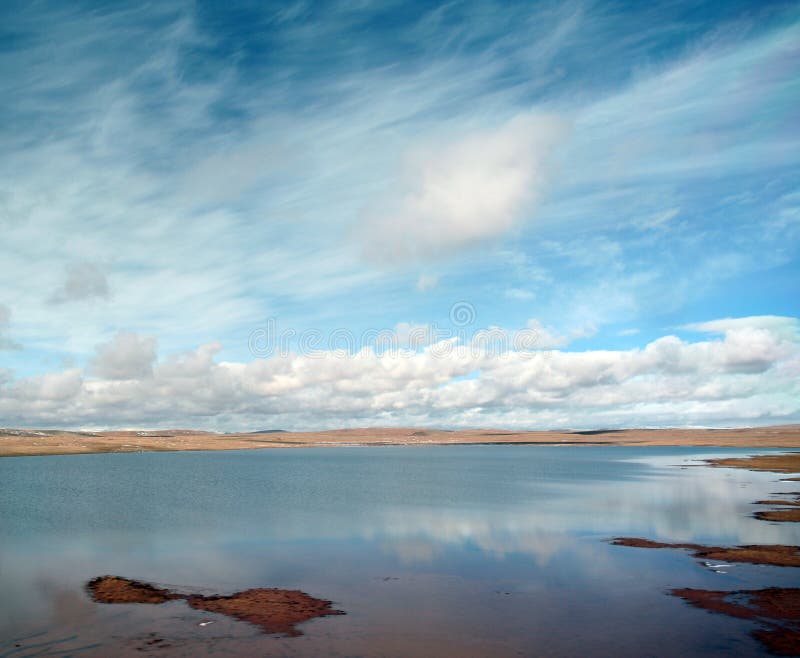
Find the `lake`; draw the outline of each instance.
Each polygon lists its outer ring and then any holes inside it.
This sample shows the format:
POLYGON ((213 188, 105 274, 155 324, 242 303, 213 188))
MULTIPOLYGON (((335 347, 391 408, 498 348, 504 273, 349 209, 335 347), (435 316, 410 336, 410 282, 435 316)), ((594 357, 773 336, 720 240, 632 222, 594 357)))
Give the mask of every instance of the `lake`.
POLYGON ((721 545, 756 543, 800 544, 798 524, 773 524, 751 518, 754 501, 799 488, 776 474, 698 466, 698 458, 769 453, 764 449, 508 446, 493 445, 113 454, 0 458, 0 656, 186 655, 305 656, 699 656, 764 655, 764 650, 749 634, 754 624, 701 611, 666 593, 671 588, 743 589, 796 585, 794 569, 738 564, 718 574, 680 550, 651 550, 609 545, 608 538, 626 536, 721 545), (319 618, 300 626, 301 637, 268 637, 250 624, 188 607, 178 600, 159 605, 105 605, 92 602, 83 589, 90 578, 110 573, 199 593, 228 593, 254 587, 295 588, 334 602, 347 615, 319 618), (169 647, 147 644, 156 635, 169 647))

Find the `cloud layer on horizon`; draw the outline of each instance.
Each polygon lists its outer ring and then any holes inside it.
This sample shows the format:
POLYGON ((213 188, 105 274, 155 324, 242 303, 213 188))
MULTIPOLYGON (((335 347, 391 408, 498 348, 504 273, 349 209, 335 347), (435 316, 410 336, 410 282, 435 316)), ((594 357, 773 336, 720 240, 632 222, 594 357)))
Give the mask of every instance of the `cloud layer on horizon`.
POLYGON ((216 361, 221 344, 211 342, 192 351, 155 361, 154 339, 121 333, 111 343, 99 346, 89 374, 76 368, 3 383, 0 389, 0 416, 13 425, 72 427, 190 426, 198 428, 252 430, 266 426, 290 429, 318 429, 347 426, 394 425, 461 427, 572 428, 630 426, 676 426, 777 423, 800 417, 800 321, 792 317, 752 317, 717 321, 694 326, 696 330, 724 334, 690 342, 669 334, 636 349, 573 351, 491 351, 453 341, 380 354, 367 346, 352 354, 325 351, 310 355, 288 354, 245 362, 216 361))

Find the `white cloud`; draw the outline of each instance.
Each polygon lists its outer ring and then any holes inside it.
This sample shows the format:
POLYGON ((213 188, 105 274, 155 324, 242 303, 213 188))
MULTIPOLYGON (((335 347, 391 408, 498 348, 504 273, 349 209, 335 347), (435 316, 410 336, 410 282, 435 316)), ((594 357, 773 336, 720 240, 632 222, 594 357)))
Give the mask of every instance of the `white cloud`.
POLYGON ((229 148, 210 155, 193 166, 184 174, 179 185, 178 195, 193 205, 214 204, 221 204, 228 201, 237 201, 246 192, 280 169, 288 167, 295 156, 285 145, 277 141, 271 142, 248 142, 239 148, 229 148))
POLYGON ((522 301, 534 299, 536 296, 536 294, 528 290, 521 289, 517 288, 512 288, 504 291, 504 296, 508 298, 522 301))
MULTIPOLYGON (((621 16, 613 12, 523 5, 454 27, 449 44, 422 29, 439 11, 424 16, 417 35, 425 54, 411 66, 337 68, 333 75, 307 70, 292 54, 319 44, 318 31, 367 54, 371 46, 321 16, 286 34, 286 67, 271 68, 255 85, 244 84, 236 59, 194 60, 193 54, 213 51, 217 36, 193 12, 155 4, 136 11, 31 13, 26 20, 38 39, 4 54, 10 65, 0 87, 18 99, 5 126, 0 185, 4 298, 15 309, 13 330, 33 356, 14 367, 38 369, 41 353, 84 359, 113 326, 157 336, 162 350, 174 351, 217 337, 225 340, 227 358, 243 358, 242 334, 264 317, 279 315, 295 326, 326 322, 362 324, 383 310, 385 326, 402 316, 386 309, 406 308, 425 321, 404 271, 393 277, 360 261, 347 236, 365 198, 374 199, 364 237, 378 260, 431 257, 508 234, 523 240, 507 249, 527 253, 526 271, 502 280, 513 261, 479 250, 455 265, 473 278, 446 271, 448 287, 484 280, 497 292, 515 286, 537 291, 537 314, 563 329, 590 323, 639 323, 652 305, 678 310, 688 294, 756 263, 761 266, 798 242, 776 238, 762 247, 719 254, 687 183, 705 175, 745 185, 745 173, 797 162, 797 138, 784 130, 792 118, 793 50, 799 29, 758 29, 759 38, 700 44, 682 61, 644 68, 612 58, 615 81, 586 79, 572 66, 557 89, 549 85, 586 52, 624 55, 626 62, 648 61, 648 47, 636 46, 642 57, 627 57, 630 41, 614 39, 621 16), (680 222, 696 222, 690 233, 710 246, 702 259, 668 264, 657 258, 638 259, 626 245, 592 239, 587 226, 629 225, 638 216, 673 231, 680 222), (76 258, 113 267, 113 298, 106 304, 42 304, 42 300, 103 299, 109 286, 93 276, 58 278, 76 258), (533 212, 556 241, 571 235, 563 257, 542 258, 545 235, 522 234, 533 212), (534 97, 570 117, 571 139, 561 142, 561 120, 526 113, 534 97), (390 173, 410 144, 407 173, 399 182, 390 173), (539 212, 536 204, 549 177, 559 185, 539 212), (572 274, 591 262, 599 272, 584 284, 572 274), (211 64, 205 75, 192 75, 193 62, 211 64), (49 57, 50 43, 61 43, 62 59, 49 57), (553 163, 563 155, 564 166, 553 175, 553 163), (298 113, 297 97, 309 100, 298 113)), ((734 215, 719 223, 743 239, 763 231, 771 211, 765 205, 748 231, 734 215)), ((787 196, 779 221, 797 227, 797 199, 787 196)), ((302 386, 287 373, 269 387, 302 386)), ((657 24, 637 44, 657 43, 657 24)))
POLYGON ((536 334, 535 344, 537 348, 545 349, 552 348, 560 348, 568 345, 570 341, 568 337, 560 334, 549 328, 545 328, 539 320, 532 319, 527 322, 527 328, 531 330, 536 334))
POLYGON ((316 428, 379 424, 453 426, 567 427, 742 424, 798 421, 800 414, 800 322, 786 317, 781 325, 764 328, 764 318, 737 318, 722 337, 690 343, 667 335, 641 348, 626 350, 553 351, 542 353, 478 351, 447 341, 416 350, 376 353, 366 348, 353 355, 326 353, 314 357, 294 354, 247 362, 216 362, 220 343, 205 344, 195 351, 161 360, 150 370, 154 345, 147 340, 126 334, 99 350, 108 378, 84 380, 77 369, 7 382, 0 387, 0 416, 15 425, 126 426, 176 425, 228 429, 246 429, 271 424, 289 428, 316 428))
POLYGON ((90 365, 91 373, 103 379, 118 380, 145 378, 151 375, 153 366, 156 359, 156 339, 151 337, 141 337, 131 332, 120 332, 108 343, 97 345, 96 354, 90 365))
POLYGON ((637 228, 644 229, 663 229, 676 217, 680 214, 680 208, 670 208, 637 220, 633 223, 637 228))
POLYGON ((368 253, 374 256, 396 260, 433 257, 458 251, 464 248, 505 234, 520 221, 529 219, 553 170, 552 153, 568 132, 565 121, 552 115, 529 113, 518 115, 496 128, 473 132, 448 143, 430 144, 416 149, 407 155, 404 175, 397 188, 388 197, 366 212, 361 232, 368 253))
POLYGON ((404 322, 396 324, 392 332, 396 337, 398 346, 402 348, 407 348, 415 350, 432 343, 436 340, 435 330, 432 326, 425 324, 415 324, 404 322))
POLYGON ((428 274, 423 274, 419 276, 416 285, 416 289, 421 292, 425 292, 433 289, 437 287, 439 282, 439 278, 438 275, 428 274))
POLYGON ((536 337, 535 343, 535 347, 542 349, 557 348, 565 347, 575 340, 592 336, 596 331, 594 327, 590 325, 586 325, 575 328, 563 334, 550 327, 545 327, 538 319, 530 319, 527 324, 527 328, 535 333, 536 337))
POLYGON ((18 344, 5 335, 10 324, 11 316, 11 310, 6 306, 0 303, 0 351, 5 350, 12 350, 21 348, 18 344))
POLYGON ((800 26, 796 21, 788 21, 784 26, 754 38, 742 40, 711 39, 689 51, 686 58, 671 61, 663 70, 642 69, 629 86, 585 107, 575 121, 576 151, 570 155, 586 162, 603 162, 603 166, 579 167, 568 170, 576 183, 616 183, 651 180, 662 183, 716 178, 722 170, 728 175, 761 169, 765 161, 776 167, 795 163, 799 137, 789 130, 778 139, 768 133, 768 126, 753 121, 754 117, 779 116, 791 111, 786 99, 791 97, 795 70, 784 64, 794 57, 800 26), (760 77, 758 71, 774 69, 774 76, 760 77))
POLYGON ((727 318, 704 322, 686 324, 683 328, 691 331, 724 334, 745 330, 763 330, 793 335, 797 329, 797 322, 795 318, 783 316, 767 315, 763 316, 753 316, 742 318, 727 318))
MULTIPOLYGON (((30 404, 45 416, 50 412, 56 412, 61 404, 73 402, 84 393, 82 376, 78 369, 70 369, 65 371, 34 376, 21 380, 12 390, 11 399, 19 403, 26 403, 30 404)), ((34 419, 32 425, 37 425, 34 419)))
POLYGON ((96 265, 89 263, 72 263, 67 266, 64 281, 50 298, 50 302, 56 304, 85 300, 95 298, 107 299, 109 295, 109 288, 105 272, 96 265))

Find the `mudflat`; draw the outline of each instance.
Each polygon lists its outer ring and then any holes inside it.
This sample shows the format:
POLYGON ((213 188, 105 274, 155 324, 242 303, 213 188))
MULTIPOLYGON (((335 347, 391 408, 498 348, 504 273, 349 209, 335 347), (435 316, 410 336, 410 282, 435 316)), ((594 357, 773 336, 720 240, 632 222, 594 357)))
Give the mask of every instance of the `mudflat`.
MULTIPOLYGON (((287 432, 276 430, 248 433, 219 433, 182 429, 107 431, 82 431, 19 429, 0 429, 0 456, 15 456, 166 451, 287 448, 351 446, 487 444, 596 445, 687 446, 800 448, 800 424, 766 427, 726 429, 656 429, 520 431, 496 429, 447 430, 407 428, 361 428, 308 432, 287 432)), ((800 463, 798 454, 786 472, 798 470, 796 463, 800 463)), ((721 460, 717 465, 729 466, 728 460, 721 460)))

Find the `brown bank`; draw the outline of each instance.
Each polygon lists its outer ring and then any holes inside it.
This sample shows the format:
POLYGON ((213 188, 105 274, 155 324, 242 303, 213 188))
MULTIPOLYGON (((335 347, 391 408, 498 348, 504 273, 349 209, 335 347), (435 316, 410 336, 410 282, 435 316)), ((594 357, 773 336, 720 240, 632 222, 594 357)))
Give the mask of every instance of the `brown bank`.
POLYGON ((362 428, 309 432, 264 431, 260 432, 224 434, 194 430, 69 431, 59 430, 0 429, 0 456, 17 456, 158 451, 215 450, 350 446, 487 444, 596 445, 758 447, 800 448, 800 424, 769 427, 726 429, 641 429, 565 431, 517 431, 497 429, 449 430, 408 428, 362 428))

